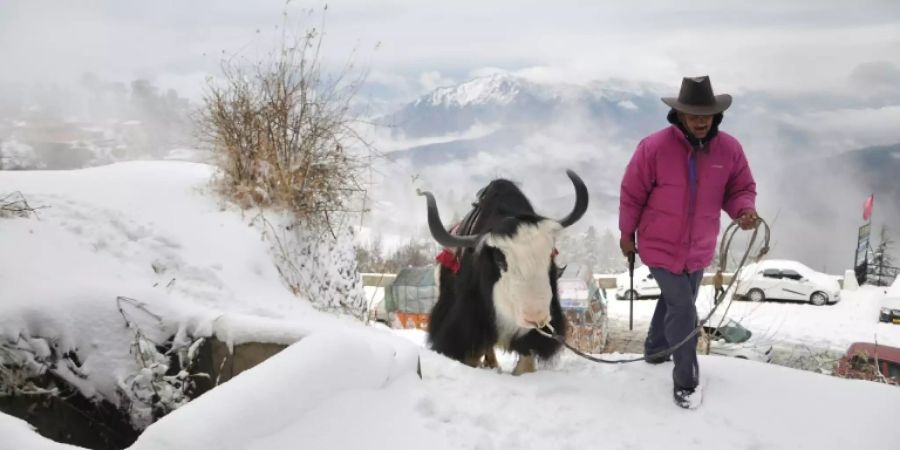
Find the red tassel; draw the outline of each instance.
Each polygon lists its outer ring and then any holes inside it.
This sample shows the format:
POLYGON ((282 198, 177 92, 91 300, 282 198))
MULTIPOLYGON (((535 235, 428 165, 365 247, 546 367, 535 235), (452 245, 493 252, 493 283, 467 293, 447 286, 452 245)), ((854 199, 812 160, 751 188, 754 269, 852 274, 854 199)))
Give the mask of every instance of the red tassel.
POLYGON ((446 248, 436 257, 436 261, 453 272, 457 274, 460 268, 460 264, 455 255, 454 252, 446 248))

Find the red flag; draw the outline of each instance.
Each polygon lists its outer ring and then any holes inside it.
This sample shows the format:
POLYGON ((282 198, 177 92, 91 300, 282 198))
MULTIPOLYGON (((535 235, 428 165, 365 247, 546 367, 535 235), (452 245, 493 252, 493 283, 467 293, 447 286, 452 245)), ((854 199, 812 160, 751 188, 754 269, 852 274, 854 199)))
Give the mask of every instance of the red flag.
POLYGON ((873 207, 874 201, 874 194, 871 194, 864 203, 863 219, 867 221, 869 220, 872 214, 873 207))

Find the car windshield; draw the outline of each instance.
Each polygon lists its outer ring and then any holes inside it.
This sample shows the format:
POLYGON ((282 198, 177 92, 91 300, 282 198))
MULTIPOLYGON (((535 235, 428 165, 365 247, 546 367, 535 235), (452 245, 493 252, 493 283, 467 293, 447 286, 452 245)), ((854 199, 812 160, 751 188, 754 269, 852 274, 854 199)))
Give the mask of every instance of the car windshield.
POLYGON ((563 307, 586 307, 588 303, 589 291, 586 284, 580 280, 564 280, 562 279, 558 281, 558 294, 563 307))
POLYGON ((729 319, 726 323, 719 327, 716 333, 717 335, 722 337, 727 343, 741 343, 746 341, 751 337, 752 333, 738 323, 733 320, 729 319))

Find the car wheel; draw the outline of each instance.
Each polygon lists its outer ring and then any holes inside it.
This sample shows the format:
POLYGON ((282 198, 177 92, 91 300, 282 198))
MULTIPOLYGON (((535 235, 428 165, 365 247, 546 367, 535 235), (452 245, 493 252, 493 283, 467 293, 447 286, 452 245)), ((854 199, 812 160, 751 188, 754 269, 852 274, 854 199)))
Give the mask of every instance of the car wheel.
POLYGON ((749 291, 747 295, 748 299, 754 302, 761 302, 765 300, 765 295, 762 290, 754 288, 749 291))
POLYGON ((621 298, 623 300, 629 300, 633 298, 636 299, 638 298, 635 291, 630 289, 626 291, 625 292, 621 298))
POLYGON ((812 294, 810 298, 810 302, 814 305, 821 306, 827 303, 828 298, 826 294, 822 292, 818 291, 812 294))

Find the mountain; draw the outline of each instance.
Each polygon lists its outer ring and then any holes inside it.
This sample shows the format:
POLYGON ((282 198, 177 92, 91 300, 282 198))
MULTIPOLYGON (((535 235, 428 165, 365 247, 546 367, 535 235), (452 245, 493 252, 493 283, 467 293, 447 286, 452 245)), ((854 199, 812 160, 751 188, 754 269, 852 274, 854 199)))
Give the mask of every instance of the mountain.
MULTIPOLYGON (((570 194, 563 173, 566 168, 574 169, 585 181, 591 193, 591 206, 584 225, 616 227, 619 182, 638 140, 666 125, 667 108, 659 98, 677 92, 677 87, 613 80, 579 84, 539 82, 507 74, 498 74, 435 90, 380 119, 391 125, 398 137, 409 139, 424 138, 441 143, 409 146, 389 153, 390 159, 405 168, 404 181, 411 173, 439 195, 451 192, 474 193, 492 178, 503 177, 519 182, 534 204, 546 206, 548 215, 564 212, 570 194), (458 138, 484 129, 493 131, 476 137, 458 138)), ((772 256, 799 260, 817 269, 840 273, 851 265, 862 201, 872 192, 876 193, 875 233, 883 223, 900 231, 900 184, 894 179, 900 171, 899 146, 870 147, 871 142, 900 141, 900 133, 891 129, 896 107, 877 109, 878 105, 840 92, 790 93, 754 91, 735 93, 736 102, 728 112, 721 128, 741 140, 758 185, 760 213, 773 225, 772 256), (857 111, 852 121, 846 115, 857 111)))
POLYGON ((565 177, 565 169, 574 169, 585 181, 590 191, 591 207, 583 227, 593 224, 605 228, 612 225, 618 206, 618 185, 625 166, 641 134, 664 127, 667 109, 659 99, 666 88, 656 85, 615 80, 600 81, 583 85, 541 82, 507 74, 497 74, 471 80, 459 85, 437 89, 415 100, 382 120, 391 124, 398 135, 409 138, 467 135, 467 131, 477 126, 494 131, 477 137, 455 139, 404 148, 389 153, 389 158, 417 174, 437 193, 449 190, 474 193, 493 178, 502 177, 518 182, 541 213, 552 216, 566 213, 571 201, 571 187, 565 177))
POLYGON ((584 86, 564 83, 540 83, 509 74, 497 74, 489 76, 477 78, 455 86, 440 88, 415 100, 381 121, 408 137, 434 136, 451 133, 462 133, 477 124, 551 124, 559 118, 570 116, 574 111, 591 120, 602 121, 628 122, 637 120, 641 122, 652 116, 658 119, 665 108, 659 101, 659 93, 664 90, 659 86, 618 81, 596 82, 584 86))

